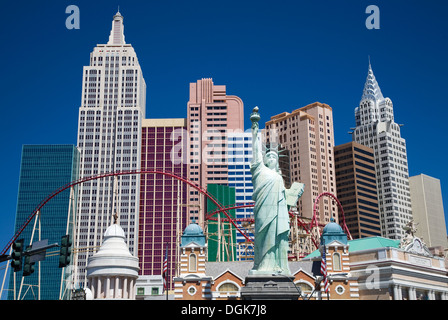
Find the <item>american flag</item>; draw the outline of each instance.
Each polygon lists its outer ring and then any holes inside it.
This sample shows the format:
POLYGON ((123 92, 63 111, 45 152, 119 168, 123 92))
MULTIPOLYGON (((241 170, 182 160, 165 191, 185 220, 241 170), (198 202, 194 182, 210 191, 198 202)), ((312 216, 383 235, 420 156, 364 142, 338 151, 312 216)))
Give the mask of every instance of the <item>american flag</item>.
POLYGON ((164 258, 163 265, 163 269, 162 274, 164 287, 165 291, 167 288, 167 279, 166 281, 167 275, 167 260, 168 248, 166 248, 165 256, 164 258))
POLYGON ((325 293, 329 292, 329 283, 327 275, 326 256, 326 249, 324 245, 322 251, 321 269, 321 273, 323 276, 324 291, 325 293))

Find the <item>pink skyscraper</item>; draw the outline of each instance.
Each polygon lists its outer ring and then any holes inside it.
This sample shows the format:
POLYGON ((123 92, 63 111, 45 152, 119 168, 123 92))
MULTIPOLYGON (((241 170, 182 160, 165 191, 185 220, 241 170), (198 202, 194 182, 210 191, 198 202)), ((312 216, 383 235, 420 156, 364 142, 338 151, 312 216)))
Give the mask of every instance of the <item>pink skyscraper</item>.
MULTIPOLYGON (((228 184, 227 149, 227 132, 244 131, 244 106, 242 101, 239 97, 232 95, 226 95, 226 85, 214 85, 212 79, 202 79, 190 84, 190 96, 188 104, 187 129, 189 134, 188 149, 188 178, 205 189, 208 184, 228 184)), ((196 190, 189 188, 188 195, 188 210, 190 220, 194 220, 203 226, 203 220, 205 213, 205 198, 196 190)))

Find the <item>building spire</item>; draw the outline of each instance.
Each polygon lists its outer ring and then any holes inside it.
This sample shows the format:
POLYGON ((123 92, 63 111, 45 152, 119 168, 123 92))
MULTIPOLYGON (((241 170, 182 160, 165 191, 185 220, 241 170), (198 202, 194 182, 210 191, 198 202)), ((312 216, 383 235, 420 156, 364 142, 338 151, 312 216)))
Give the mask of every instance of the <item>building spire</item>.
POLYGON ((112 27, 108 43, 106 44, 111 45, 121 45, 125 44, 124 29, 123 21, 123 17, 119 11, 119 7, 118 10, 116 14, 115 14, 113 18, 112 27))
POLYGON ((374 100, 378 101, 384 99, 377 81, 373 73, 372 66, 371 68, 370 55, 369 57, 369 62, 368 73, 364 87, 363 92, 361 99, 361 101, 364 100, 374 100))

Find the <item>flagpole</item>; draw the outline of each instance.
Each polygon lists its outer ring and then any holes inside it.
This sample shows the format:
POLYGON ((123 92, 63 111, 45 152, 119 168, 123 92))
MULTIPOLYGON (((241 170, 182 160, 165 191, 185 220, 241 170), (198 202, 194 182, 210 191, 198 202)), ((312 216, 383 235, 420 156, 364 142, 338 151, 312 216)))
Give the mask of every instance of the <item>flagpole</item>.
POLYGON ((162 275, 163 279, 164 287, 166 294, 166 300, 168 300, 168 246, 166 247, 165 256, 163 262, 163 268, 162 275))
MULTIPOLYGON (((328 271, 326 271, 326 276, 328 284, 328 288, 326 294, 327 292, 327 301, 329 301, 329 293, 330 291, 329 286, 328 271)), ((325 265, 327 265, 326 260, 327 259, 326 256, 326 251, 325 254, 325 265)), ((324 250, 326 250, 325 241, 324 243, 324 250)))
MULTIPOLYGON (((168 274, 168 267, 166 270, 166 300, 168 300, 168 286, 169 288, 168 279, 169 279, 168 274)), ((168 253, 168 250, 167 251, 168 253)))
POLYGON ((321 256, 321 273, 323 276, 323 283, 324 291, 327 295, 327 300, 329 300, 329 281, 327 272, 326 255, 326 247, 324 239, 322 239, 321 242, 322 253, 321 256))

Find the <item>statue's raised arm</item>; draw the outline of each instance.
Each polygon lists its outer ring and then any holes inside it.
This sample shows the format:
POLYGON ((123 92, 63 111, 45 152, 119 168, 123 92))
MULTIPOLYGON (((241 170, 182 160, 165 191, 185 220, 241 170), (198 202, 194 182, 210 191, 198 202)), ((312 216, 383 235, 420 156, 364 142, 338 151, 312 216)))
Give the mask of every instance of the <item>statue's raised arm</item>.
POLYGON ((252 148, 253 158, 252 162, 255 163, 262 161, 262 151, 259 146, 257 136, 258 138, 259 126, 260 115, 258 112, 258 107, 255 107, 252 112, 250 118, 252 124, 251 128, 252 132, 252 148))

